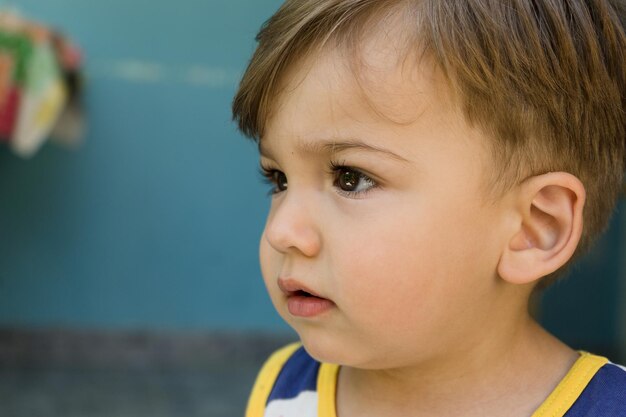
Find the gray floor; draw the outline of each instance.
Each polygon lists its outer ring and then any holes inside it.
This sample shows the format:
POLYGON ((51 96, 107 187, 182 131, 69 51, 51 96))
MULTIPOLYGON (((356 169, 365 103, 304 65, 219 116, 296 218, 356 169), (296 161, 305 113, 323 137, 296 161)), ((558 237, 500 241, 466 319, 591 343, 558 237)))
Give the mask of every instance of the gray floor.
POLYGON ((0 416, 7 417, 152 417, 181 416, 234 417, 243 415, 247 396, 258 369, 258 365, 250 364, 230 367, 218 366, 201 370, 171 370, 161 371, 139 370, 116 370, 44 369, 0 370, 0 416))
POLYGON ((271 352, 291 340, 289 336, 242 334, 121 332, 0 329, 0 417, 236 417, 243 416, 248 395, 261 365, 271 352))

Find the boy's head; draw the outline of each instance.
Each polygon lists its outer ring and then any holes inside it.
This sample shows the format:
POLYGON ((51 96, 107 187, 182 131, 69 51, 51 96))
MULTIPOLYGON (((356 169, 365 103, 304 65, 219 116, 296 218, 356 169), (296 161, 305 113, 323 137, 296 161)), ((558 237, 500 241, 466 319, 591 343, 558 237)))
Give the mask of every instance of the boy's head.
POLYGON ((626 162, 626 91, 626 40, 622 23, 626 18, 626 6, 622 0, 540 0, 515 0, 504 2, 497 0, 299 0, 287 1, 258 34, 259 45, 244 76, 233 104, 234 117, 244 135, 260 140, 281 95, 280 84, 298 62, 331 44, 338 47, 359 79, 364 69, 359 65, 362 40, 370 33, 387 31, 390 19, 398 26, 399 37, 388 40, 398 59, 430 59, 446 77, 468 121, 488 136, 493 157, 489 187, 497 195, 525 178, 546 172, 565 171, 577 176, 584 184, 587 194, 584 216, 584 229, 578 252, 584 251, 606 226, 620 191, 626 162))
POLYGON ((604 229, 620 189, 626 161, 626 88, 624 9, 619 1, 495 0, 298 0, 286 2, 258 34, 259 43, 233 104, 234 115, 243 133, 259 141, 263 167, 276 192, 260 248, 263 274, 278 312, 298 330, 307 348, 324 359, 374 367, 395 366, 412 355, 411 346, 428 339, 432 354, 488 339, 488 330, 505 336, 538 279, 562 268, 580 247, 584 247, 604 229), (383 359, 371 352, 397 352, 399 338, 408 350, 383 359), (361 356, 345 352, 359 345, 361 356))

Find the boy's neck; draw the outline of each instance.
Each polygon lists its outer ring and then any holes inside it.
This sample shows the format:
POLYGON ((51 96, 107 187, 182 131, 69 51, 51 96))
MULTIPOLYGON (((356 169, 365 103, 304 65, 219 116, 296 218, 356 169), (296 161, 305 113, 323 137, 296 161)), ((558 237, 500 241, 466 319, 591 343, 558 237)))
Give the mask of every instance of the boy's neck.
POLYGON ((396 415, 411 417, 449 416, 478 417, 502 416, 515 417, 528 417, 536 410, 565 375, 579 355, 547 332, 529 317, 519 325, 517 331, 498 339, 498 343, 490 343, 473 351, 436 359, 436 363, 422 363, 414 366, 391 370, 365 370, 345 367, 341 369, 338 382, 337 405, 337 417, 396 415))

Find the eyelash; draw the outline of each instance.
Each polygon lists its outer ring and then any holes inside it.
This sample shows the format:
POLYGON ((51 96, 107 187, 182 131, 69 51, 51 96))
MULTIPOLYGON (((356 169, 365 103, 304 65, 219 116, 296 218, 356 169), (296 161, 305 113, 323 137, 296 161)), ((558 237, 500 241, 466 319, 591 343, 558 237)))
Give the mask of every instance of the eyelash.
POLYGON ((272 187, 268 192, 269 196, 280 193, 284 190, 278 190, 278 181, 276 177, 282 171, 261 165, 259 170, 262 177, 264 183, 272 187))
MULTIPOLYGON (((350 198, 359 198, 364 196, 372 190, 379 187, 379 184, 369 176, 358 169, 345 164, 346 163, 338 163, 330 161, 327 173, 334 178, 333 184, 337 189, 340 194, 350 198), (358 176, 359 180, 368 182, 372 185, 364 191, 347 191, 342 189, 338 186, 339 176, 342 171, 350 171, 354 173, 358 176)), ((260 173, 264 182, 272 187, 267 194, 272 195, 278 194, 285 190, 279 189, 278 180, 279 182, 278 175, 282 174, 286 178, 285 174, 281 171, 261 164, 260 169, 260 173)))

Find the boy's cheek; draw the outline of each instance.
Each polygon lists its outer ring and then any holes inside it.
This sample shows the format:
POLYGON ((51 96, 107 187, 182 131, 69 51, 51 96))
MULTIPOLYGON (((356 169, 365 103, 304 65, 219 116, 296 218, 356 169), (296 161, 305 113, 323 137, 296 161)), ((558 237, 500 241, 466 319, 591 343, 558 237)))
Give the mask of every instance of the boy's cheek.
POLYGON ((270 295, 272 295, 273 283, 277 278, 277 257, 275 252, 266 239, 263 233, 259 247, 259 257, 262 276, 270 295))

